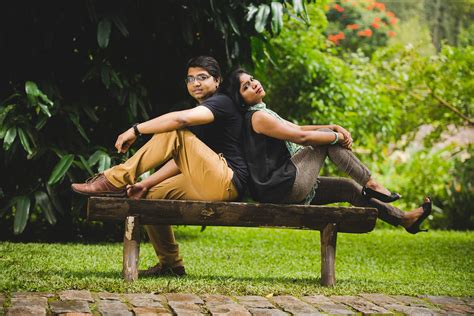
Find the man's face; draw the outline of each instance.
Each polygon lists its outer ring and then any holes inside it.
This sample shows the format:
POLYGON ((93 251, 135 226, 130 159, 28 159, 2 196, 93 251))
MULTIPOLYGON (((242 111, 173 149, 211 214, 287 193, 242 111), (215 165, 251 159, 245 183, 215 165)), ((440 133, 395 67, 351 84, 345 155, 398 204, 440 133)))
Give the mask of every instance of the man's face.
POLYGON ((209 74, 207 70, 199 67, 189 67, 186 80, 189 94, 200 103, 213 95, 217 90, 219 82, 213 77, 209 74))

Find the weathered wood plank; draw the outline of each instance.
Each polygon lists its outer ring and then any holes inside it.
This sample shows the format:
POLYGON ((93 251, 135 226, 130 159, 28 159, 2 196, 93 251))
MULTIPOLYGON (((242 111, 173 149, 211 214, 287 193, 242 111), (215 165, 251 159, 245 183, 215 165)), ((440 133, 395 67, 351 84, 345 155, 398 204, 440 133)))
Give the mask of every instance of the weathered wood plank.
POLYGON ((335 256, 336 252, 337 230, 337 225, 333 223, 328 223, 323 229, 320 234, 321 252, 321 285, 330 287, 335 286, 336 281, 335 272, 335 256))
POLYGON ((91 197, 88 202, 88 219, 104 221, 123 221, 128 216, 139 216, 141 224, 170 224, 193 225, 223 226, 260 227, 279 227, 322 230, 328 222, 337 224, 339 232, 354 233, 365 233, 373 230, 377 217, 377 210, 373 208, 339 207, 321 206, 264 204, 258 203, 216 202, 165 200, 137 200, 101 197, 91 197))
POLYGON ((125 221, 124 245, 123 246, 123 268, 122 273, 125 280, 130 282, 138 279, 139 254, 140 242, 140 223, 138 217, 132 216, 128 216, 125 221))

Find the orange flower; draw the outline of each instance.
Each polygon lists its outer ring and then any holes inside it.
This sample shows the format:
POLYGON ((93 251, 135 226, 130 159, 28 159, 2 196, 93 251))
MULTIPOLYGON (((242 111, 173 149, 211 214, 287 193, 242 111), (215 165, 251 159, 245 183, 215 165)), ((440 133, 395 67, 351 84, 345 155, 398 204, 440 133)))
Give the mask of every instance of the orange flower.
POLYGON ((376 29, 379 29, 380 27, 380 25, 379 24, 374 22, 374 23, 371 24, 372 27, 376 29))
POLYGON ((385 4, 378 2, 374 2, 373 6, 377 8, 381 11, 385 11, 385 4))
POLYGON ((395 14, 393 12, 389 11, 387 11, 386 14, 388 17, 393 17, 391 18, 395 17, 395 14))
POLYGON ((395 37, 396 35, 397 34, 393 31, 388 31, 387 34, 389 37, 395 37))
POLYGON ((328 38, 330 41, 337 45, 338 45, 340 40, 345 39, 345 34, 343 32, 339 32, 341 33, 329 35, 328 38))
POLYGON ((348 24, 346 27, 346 28, 351 30, 355 30, 359 28, 359 25, 357 24, 348 24))
POLYGON ((373 21, 375 23, 377 23, 381 21, 381 18, 379 17, 375 17, 373 21))
POLYGON ((393 26, 394 25, 398 22, 398 19, 394 17, 392 18, 390 18, 390 22, 393 26))
POLYGON ((360 31, 356 34, 360 37, 371 37, 373 33, 371 29, 369 28, 370 29, 366 29, 362 31, 360 31))
POLYGON ((344 10, 345 9, 337 4, 335 4, 334 7, 335 10, 339 12, 343 12, 344 10))

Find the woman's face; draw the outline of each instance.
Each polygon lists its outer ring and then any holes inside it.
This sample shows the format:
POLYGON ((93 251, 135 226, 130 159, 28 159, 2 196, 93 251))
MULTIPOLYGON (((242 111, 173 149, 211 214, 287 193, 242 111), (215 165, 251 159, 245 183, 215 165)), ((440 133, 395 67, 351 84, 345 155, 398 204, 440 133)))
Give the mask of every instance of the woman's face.
POLYGON ((266 94, 260 82, 252 77, 251 75, 243 73, 240 77, 240 93, 242 97, 245 104, 251 106, 260 103, 266 94))

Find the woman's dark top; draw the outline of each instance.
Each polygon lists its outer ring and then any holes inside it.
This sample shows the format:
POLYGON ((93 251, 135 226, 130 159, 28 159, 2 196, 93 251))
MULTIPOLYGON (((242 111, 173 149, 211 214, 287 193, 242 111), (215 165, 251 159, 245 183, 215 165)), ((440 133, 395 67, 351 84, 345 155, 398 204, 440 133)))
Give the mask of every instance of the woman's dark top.
POLYGON ((243 138, 244 152, 250 174, 249 181, 249 189, 253 199, 259 202, 280 203, 284 203, 286 198, 291 190, 296 176, 296 168, 292 162, 289 152, 284 141, 256 133, 252 126, 252 116, 257 111, 249 111, 245 113, 243 138))

